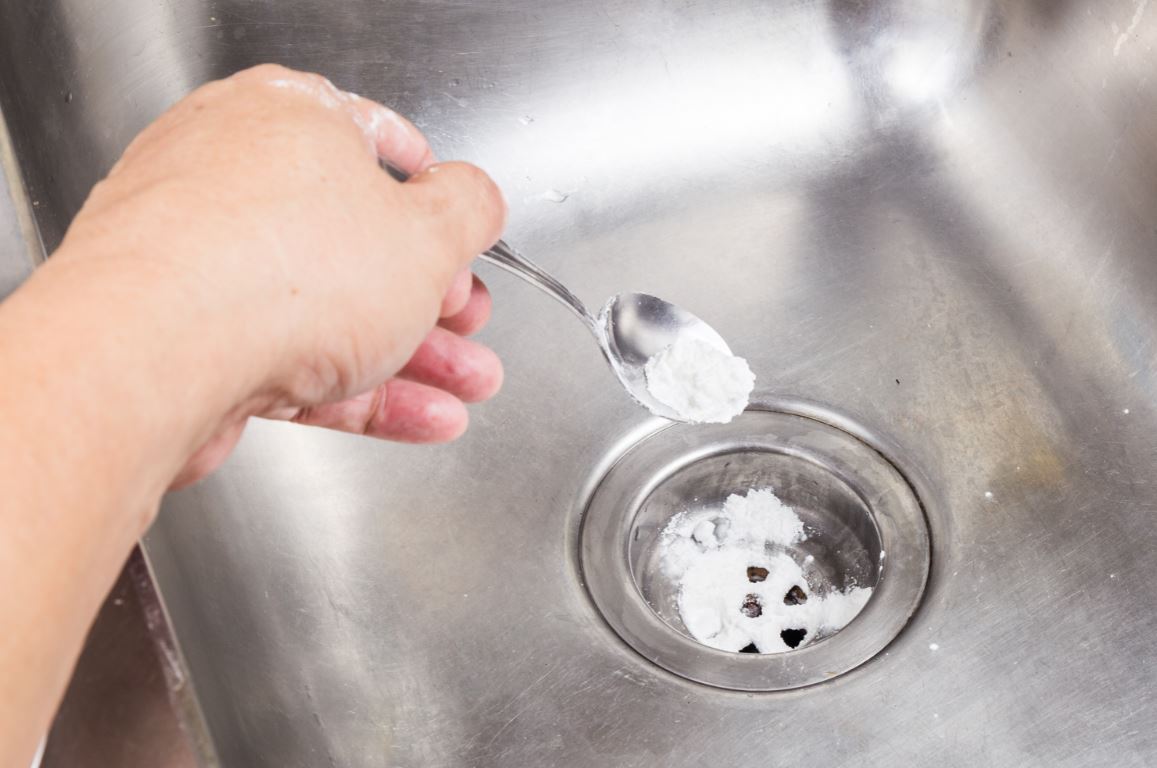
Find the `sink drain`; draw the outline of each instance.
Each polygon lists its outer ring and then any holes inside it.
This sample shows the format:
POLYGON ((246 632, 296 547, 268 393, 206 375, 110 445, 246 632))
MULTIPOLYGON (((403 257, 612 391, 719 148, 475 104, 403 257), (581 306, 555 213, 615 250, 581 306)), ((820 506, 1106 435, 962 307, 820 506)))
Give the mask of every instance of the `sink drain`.
POLYGON ((902 629, 919 602, 929 569, 930 543, 922 509, 905 478, 880 453, 845 430, 810 416, 778 411, 750 410, 727 425, 670 425, 630 445, 599 481, 586 505, 581 534, 581 566, 588 591, 611 627, 634 649, 663 668, 691 680, 728 689, 751 691, 783 690, 820 682, 852 669, 878 653, 902 629), (779 633, 782 653, 761 653, 754 643, 721 651, 696 641, 679 615, 679 584, 663 566, 663 531, 675 516, 709 514, 733 494, 745 494, 754 489, 770 489, 799 516, 807 536, 774 556, 792 558, 806 583, 785 585, 769 597, 769 569, 756 563, 734 576, 748 587, 736 597, 735 610, 754 622, 771 609, 768 600, 781 600, 785 606, 803 606, 811 595, 826 595, 861 586, 873 589, 865 607, 844 628, 810 637, 806 629, 788 626, 779 633))

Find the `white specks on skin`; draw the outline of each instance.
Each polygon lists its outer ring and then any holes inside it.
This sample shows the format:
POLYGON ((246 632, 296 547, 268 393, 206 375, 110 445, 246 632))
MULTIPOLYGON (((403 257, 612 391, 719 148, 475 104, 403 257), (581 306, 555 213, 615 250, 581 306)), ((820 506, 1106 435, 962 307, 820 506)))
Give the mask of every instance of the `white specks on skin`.
POLYGON ((940 648, 939 644, 935 643, 930 643, 928 647, 930 651, 938 651, 940 648))
POLYGON ((1131 414, 1130 413, 1130 409, 1126 408, 1125 407, 1122 411, 1122 414, 1127 415, 1131 414))
POLYGON ((991 491, 986 491, 984 494, 985 500, 989 500, 993 499, 994 495, 991 491))
POLYGON ((407 127, 400 115, 383 105, 374 105, 367 117, 358 106, 363 100, 358 95, 340 90, 332 82, 325 78, 320 78, 316 81, 304 81, 286 78, 268 80, 269 85, 275 88, 293 91, 313 98, 327 108, 344 111, 359 128, 365 137, 370 151, 376 155, 378 141, 383 124, 390 123, 406 132, 407 127))
MULTIPOLYGON (((390 109, 379 105, 372 109, 369 115, 368 122, 361 124, 363 131, 376 140, 380 133, 382 125, 387 122, 395 124, 400 124, 400 117, 390 109)), ((351 94, 355 103, 361 99, 355 95, 351 94)))
POLYGON ((339 109, 352 101, 348 95, 338 90, 328 79, 320 78, 317 84, 294 79, 280 78, 268 81, 269 85, 276 88, 292 91, 310 96, 328 108, 333 109, 339 109))
POLYGON ((1113 33, 1117 35, 1116 42, 1113 49, 1113 57, 1119 56, 1121 49, 1139 25, 1149 0, 1139 0, 1132 18, 1128 27, 1122 32, 1117 34, 1118 28, 1115 22, 1112 26, 1113 33))

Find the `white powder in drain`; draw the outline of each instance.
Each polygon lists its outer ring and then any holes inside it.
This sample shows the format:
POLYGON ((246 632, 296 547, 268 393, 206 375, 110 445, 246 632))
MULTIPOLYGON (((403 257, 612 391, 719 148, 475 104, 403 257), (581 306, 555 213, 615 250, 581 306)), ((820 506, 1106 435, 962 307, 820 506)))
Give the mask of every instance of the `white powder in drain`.
POLYGON ((672 409, 684 420, 699 423, 706 422, 727 423, 746 408, 750 394, 754 386, 755 377, 745 360, 700 338, 686 334, 680 334, 673 343, 648 360, 644 369, 649 393, 657 400, 672 409))
POLYGON ((754 489, 743 495, 731 494, 721 508, 679 513, 668 523, 661 535, 661 565, 665 574, 678 585, 677 611, 691 635, 708 646, 734 652, 753 644, 760 653, 781 653, 841 630, 859 613, 871 595, 871 588, 856 587, 820 595, 812 590, 800 565, 786 550, 807 538, 799 516, 767 489, 754 489))

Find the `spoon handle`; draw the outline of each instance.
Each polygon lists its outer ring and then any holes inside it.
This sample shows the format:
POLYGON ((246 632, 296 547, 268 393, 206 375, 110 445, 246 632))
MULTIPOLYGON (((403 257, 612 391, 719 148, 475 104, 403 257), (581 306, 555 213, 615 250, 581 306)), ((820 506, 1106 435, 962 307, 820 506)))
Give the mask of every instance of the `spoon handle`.
MULTIPOLYGON (((546 271, 516 251, 503 240, 499 240, 496 244, 482 254, 481 258, 502 269, 522 279, 551 296, 575 313, 593 334, 599 340, 598 324, 583 302, 560 282, 546 271)), ((405 182, 410 175, 386 159, 380 159, 378 164, 398 182, 405 182)))
POLYGON ((482 254, 481 258, 502 269, 519 277, 557 300, 577 315, 597 337, 597 323, 583 302, 560 282, 546 271, 523 256, 511 247, 504 240, 499 240, 496 244, 482 254))

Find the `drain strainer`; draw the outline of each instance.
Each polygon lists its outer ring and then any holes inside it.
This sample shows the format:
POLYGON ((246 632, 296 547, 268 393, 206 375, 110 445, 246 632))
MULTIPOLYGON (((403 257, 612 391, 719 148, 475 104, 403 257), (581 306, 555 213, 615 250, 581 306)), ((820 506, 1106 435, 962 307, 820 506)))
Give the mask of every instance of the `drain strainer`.
MULTIPOLYGON (((922 509, 906 479, 880 453, 853 435, 818 418, 782 411, 750 410, 727 425, 671 425, 645 437, 627 449, 599 481, 587 505, 581 532, 581 565, 586 586, 606 621, 631 647, 660 666, 687 679, 727 689, 750 691, 785 690, 824 681, 858 666, 878 653, 899 633, 919 603, 930 565, 930 542, 922 509), (825 594, 857 586, 873 588, 870 600, 849 624, 834 634, 812 638, 785 635, 784 642, 795 650, 771 654, 757 654, 751 646, 734 653, 709 647, 692 638, 678 612, 678 588, 661 565, 661 533, 674 516, 722 506, 728 495, 769 488, 802 519, 808 537, 789 548, 787 554, 801 566, 808 593, 825 594)), ((754 619, 761 609, 753 598, 735 608, 754 619)), ((753 566, 746 578, 757 583, 767 571, 753 566)), ((783 595, 787 603, 801 598, 803 589, 783 595)))

